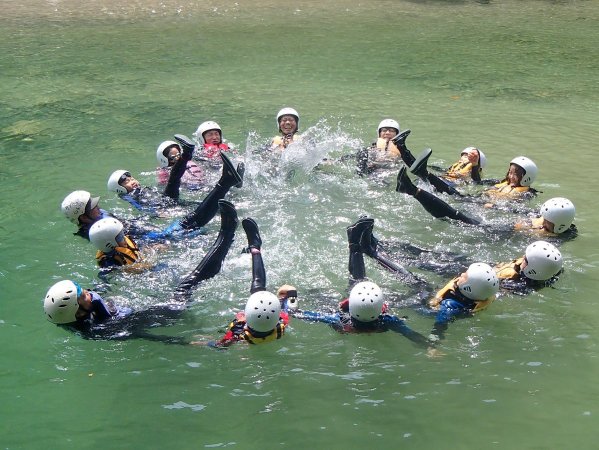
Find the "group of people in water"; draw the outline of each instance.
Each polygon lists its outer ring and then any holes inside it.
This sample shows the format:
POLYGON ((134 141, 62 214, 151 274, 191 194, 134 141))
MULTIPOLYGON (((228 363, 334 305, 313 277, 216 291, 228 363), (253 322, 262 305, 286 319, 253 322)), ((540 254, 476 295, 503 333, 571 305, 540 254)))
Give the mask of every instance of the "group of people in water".
MULTIPOLYGON (((100 207, 98 198, 83 190, 72 191, 62 202, 61 211, 77 228, 76 235, 88 240, 97 248, 96 259, 103 272, 118 270, 140 272, 150 268, 153 254, 169 237, 191 238, 219 213, 221 221, 218 236, 196 268, 180 280, 170 300, 143 310, 136 310, 113 303, 95 290, 82 288, 75 280, 61 280, 49 289, 44 300, 44 311, 49 321, 76 331, 86 338, 120 339, 136 337, 190 343, 149 333, 147 329, 158 322, 170 323, 184 311, 194 289, 202 282, 218 274, 229 251, 239 223, 236 208, 225 198, 230 189, 243 189, 244 163, 233 164, 228 155, 230 148, 223 139, 221 127, 213 120, 200 124, 192 139, 180 134, 157 147, 157 186, 145 187, 127 170, 118 169, 109 176, 107 187, 147 217, 160 217, 175 206, 190 207, 190 211, 164 228, 149 224, 147 220, 122 220, 100 207), (222 168, 219 179, 198 205, 179 198, 182 185, 191 189, 205 182, 204 172, 220 160, 222 168)), ((241 223, 247 239, 247 252, 251 254, 252 278, 249 297, 244 310, 238 313, 221 339, 191 342, 223 348, 241 340, 254 344, 282 338, 291 317, 328 324, 340 332, 399 332, 416 344, 433 352, 453 320, 470 316, 488 307, 501 289, 522 292, 551 285, 563 269, 563 260, 556 243, 576 236, 574 205, 567 199, 558 197, 545 201, 537 215, 515 219, 510 227, 514 231, 527 231, 535 240, 513 261, 493 265, 473 260, 464 272, 452 274, 446 285, 423 303, 422 308, 436 318, 427 336, 411 329, 402 318, 389 313, 383 289, 366 278, 364 254, 399 277, 415 290, 422 290, 427 284, 426 280, 407 269, 399 257, 391 256, 381 240, 373 236, 374 218, 363 216, 347 228, 351 290, 334 311, 310 311, 299 308, 297 289, 291 285, 283 285, 274 294, 266 290, 266 272, 261 254, 262 240, 256 220, 244 217, 241 223)), ((378 126, 378 138, 370 147, 359 149, 355 155, 357 175, 365 177, 383 167, 400 166, 395 191, 414 197, 434 218, 445 218, 495 231, 494 226, 453 207, 438 194, 447 194, 449 198, 522 215, 524 201, 537 195, 532 185, 538 173, 537 164, 523 155, 510 160, 505 178, 498 180, 485 178, 486 155, 479 148, 467 147, 461 152, 459 160, 447 169, 429 167, 430 149, 415 157, 405 144, 411 130, 401 130, 397 121, 385 118, 378 126), (469 185, 482 186, 482 191, 475 195, 461 192, 460 188, 469 185), (420 180, 415 184, 408 172, 420 180)), ((302 142, 302 136, 298 133, 300 116, 294 108, 285 107, 276 116, 279 135, 272 139, 267 151, 280 154, 290 146, 302 142)))

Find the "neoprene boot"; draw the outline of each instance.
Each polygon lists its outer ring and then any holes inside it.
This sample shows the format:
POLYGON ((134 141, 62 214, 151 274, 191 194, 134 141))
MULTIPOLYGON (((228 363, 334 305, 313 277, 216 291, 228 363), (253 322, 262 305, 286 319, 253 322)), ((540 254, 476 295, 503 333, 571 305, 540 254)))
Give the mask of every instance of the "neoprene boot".
POLYGON ((241 177, 227 156, 222 152, 219 153, 223 163, 222 174, 219 180, 212 190, 207 195, 199 206, 191 213, 186 216, 181 222, 181 226, 186 229, 194 229, 199 228, 207 224, 215 215, 218 210, 218 201, 224 198, 230 188, 243 181, 241 177))
POLYGON ((350 251, 349 256, 348 269, 351 276, 353 280, 361 280, 366 277, 364 261, 362 252, 358 251, 350 251))
POLYGON ((191 290, 197 286, 202 281, 212 278, 220 272, 221 267, 234 239, 235 232, 238 225, 238 220, 237 213, 233 204, 225 200, 219 200, 218 205, 221 217, 221 224, 219 234, 216 240, 210 249, 195 269, 180 282, 176 290, 176 296, 185 296, 190 294, 191 290))
POLYGON ((411 129, 406 129, 393 138, 392 141, 400 151, 401 157, 405 164, 409 167, 414 163, 415 159, 411 152, 407 147, 405 142, 407 137, 411 133, 411 129))
POLYGON ((246 218, 242 220, 242 226, 246 234, 248 243, 248 248, 251 249, 253 248, 259 250, 261 249, 262 242, 258 226, 254 219, 250 218, 246 218))
POLYGON ((252 218, 246 218, 242 220, 242 227, 243 227, 247 237, 248 245, 249 250, 252 256, 252 279, 250 291, 252 293, 265 290, 266 288, 266 276, 265 269, 260 249, 261 249, 262 242, 257 224, 252 218))
POLYGON ((374 219, 363 216, 358 219, 355 223, 346 228, 349 247, 350 251, 361 251, 361 238, 364 231, 368 228, 372 229, 374 223, 374 219))

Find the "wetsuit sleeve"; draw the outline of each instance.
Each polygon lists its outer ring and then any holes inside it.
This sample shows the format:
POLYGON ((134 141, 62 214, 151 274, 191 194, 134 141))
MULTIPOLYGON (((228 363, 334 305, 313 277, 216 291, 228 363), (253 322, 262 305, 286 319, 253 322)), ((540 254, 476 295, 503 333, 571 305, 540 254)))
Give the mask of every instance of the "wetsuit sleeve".
POLYGON ((405 321, 395 316, 384 316, 384 322, 390 330, 401 334, 422 348, 426 348, 430 347, 431 343, 426 337, 408 327, 405 323, 405 321))
POLYGON ((326 323, 331 325, 340 324, 340 319, 339 314, 326 314, 317 312, 296 310, 296 311, 291 310, 289 313, 292 317, 297 318, 303 320, 314 322, 319 322, 326 323))
POLYGON ((439 309, 435 317, 435 320, 431 334, 439 339, 444 339, 445 335, 445 332, 448 328, 449 323, 453 321, 457 318, 466 316, 471 313, 469 309, 465 307, 458 301, 450 298, 444 300, 439 304, 439 309))
POLYGON ((129 194, 125 194, 120 196, 120 198, 126 201, 132 205, 132 206, 141 211, 146 210, 138 200, 133 196, 129 194))

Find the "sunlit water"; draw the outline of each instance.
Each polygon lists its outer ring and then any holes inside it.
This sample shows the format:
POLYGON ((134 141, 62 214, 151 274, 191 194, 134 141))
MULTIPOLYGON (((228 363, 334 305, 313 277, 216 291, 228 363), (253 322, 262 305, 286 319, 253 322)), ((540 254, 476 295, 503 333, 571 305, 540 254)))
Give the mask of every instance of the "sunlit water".
MULTIPOLYGON (((1 3, 0 198, 0 331, 4 344, 1 371, 1 448, 367 448, 595 448, 598 422, 596 375, 598 371, 596 288, 598 277, 596 158, 599 79, 598 4, 584 1, 510 2, 357 2, 348 0, 334 3, 224 2, 82 2, 69 1, 1 3), (229 194, 241 217, 254 217, 260 225, 270 290, 285 282, 299 287, 302 308, 332 309, 348 290, 346 227, 364 213, 375 218, 375 234, 401 258, 402 242, 492 263, 518 257, 532 237, 500 235, 431 218, 416 201, 394 191, 397 167, 371 178, 356 178, 352 161, 340 158, 373 141, 377 123, 392 116, 412 132, 407 144, 416 152, 431 146, 433 164, 448 166, 465 146, 477 145, 489 156, 488 176, 502 177, 511 158, 526 154, 541 168, 535 185, 542 193, 529 205, 534 209, 551 196, 568 196, 577 206, 578 239, 561 245, 567 269, 556 286, 525 297, 506 295, 475 318, 453 323, 443 345, 443 358, 431 359, 399 334, 339 335, 324 325, 294 321, 285 339, 263 346, 238 345, 226 351, 148 341, 86 341, 45 321, 40 302, 51 283, 68 276, 88 286, 97 281, 92 249, 60 214, 59 203, 72 190, 85 189, 102 196, 102 206, 127 218, 137 214, 105 189, 108 175, 118 167, 133 171, 145 185, 154 185, 155 146, 175 133, 191 135, 201 120, 217 120, 247 167, 244 187, 229 194), (304 143, 288 150, 281 159, 265 157, 260 149, 276 132, 275 111, 289 104, 300 111, 304 143)), ((241 227, 221 273, 195 290, 193 303, 174 326, 152 331, 190 341, 197 336, 220 337, 231 316, 245 304, 250 282, 250 261, 241 227)), ((218 233, 218 217, 199 236, 172 244, 160 257, 160 270, 146 274, 114 277, 111 297, 139 309, 168 299, 177 280, 197 264, 218 233)), ((408 316, 410 327, 427 334, 433 321, 413 308, 413 291, 398 279, 367 260, 367 275, 388 290, 394 313, 408 316)), ((515 218, 447 198, 451 203, 492 223, 507 223, 515 218)), ((448 277, 413 267, 433 288, 442 286, 448 277)), ((188 199, 202 199, 202 191, 183 194, 188 199)))

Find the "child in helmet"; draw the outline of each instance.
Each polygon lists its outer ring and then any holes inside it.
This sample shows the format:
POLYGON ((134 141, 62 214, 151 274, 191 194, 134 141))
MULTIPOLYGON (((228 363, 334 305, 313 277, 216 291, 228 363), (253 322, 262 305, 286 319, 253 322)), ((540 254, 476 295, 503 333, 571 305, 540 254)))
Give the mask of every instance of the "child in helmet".
MULTIPOLYGON (((176 162, 171 171, 168 184, 162 194, 154 188, 142 187, 136 179, 131 176, 130 172, 123 170, 118 170, 112 173, 107 184, 108 190, 116 192, 120 198, 128 202, 139 210, 149 210, 153 212, 157 208, 169 208, 179 203, 180 179, 185 170, 185 163, 190 160, 195 145, 187 137, 180 135, 174 137, 180 141, 184 148, 183 156, 176 162)), ((241 175, 226 155, 220 154, 223 163, 221 178, 218 183, 221 187, 230 184, 227 189, 233 186, 239 186, 241 182, 241 175)))
MULTIPOLYGON (((156 155, 159 166, 156 173, 158 183, 162 185, 168 184, 172 171, 178 172, 179 167, 175 170, 178 161, 186 158, 181 149, 181 145, 174 141, 167 140, 161 143, 156 150, 156 155)), ((203 170, 193 160, 188 160, 185 165, 185 169, 180 179, 180 183, 190 189, 196 189, 203 184, 204 178, 203 170)))
POLYGON ((281 339, 289 322, 288 308, 290 304, 296 305, 297 297, 297 291, 293 286, 287 285, 281 286, 276 295, 266 291, 266 274, 261 253, 262 240, 260 236, 257 223, 250 217, 242 220, 242 225, 246 234, 248 242, 248 248, 252 258, 252 280, 250 290, 251 294, 246 304, 244 311, 237 313, 234 319, 228 324, 226 334, 217 341, 195 341, 191 344, 204 345, 217 348, 225 348, 239 341, 244 341, 250 344, 259 344, 281 339))
POLYGON ((360 150, 357 155, 357 172, 360 176, 371 173, 377 169, 387 167, 400 159, 402 155, 399 150, 395 145, 392 140, 400 131, 399 123, 393 119, 384 119, 379 124, 377 130, 378 137, 376 142, 372 143, 371 147, 360 150))
MULTIPOLYGON (((348 267, 353 284, 348 297, 339 303, 336 313, 328 313, 309 311, 296 309, 291 311, 292 316, 308 321, 328 323, 335 330, 342 333, 368 333, 393 331, 401 334, 422 348, 430 348, 431 342, 424 336, 408 327, 403 319, 388 313, 388 306, 385 301, 385 297, 380 287, 373 282, 365 280, 366 276, 363 256, 360 250, 350 244, 350 251, 348 267)), ((348 229, 348 237, 362 234, 363 229, 372 225, 374 219, 361 218, 358 222, 348 229)))
POLYGON ((44 300, 44 311, 48 320, 53 323, 80 332, 83 337, 94 339, 123 339, 131 337, 153 338, 143 331, 157 323, 170 322, 182 311, 193 290, 201 282, 215 276, 219 271, 233 241, 237 222, 237 216, 234 208, 229 202, 221 201, 221 213, 227 219, 222 221, 218 237, 202 260, 194 270, 180 281, 174 293, 173 300, 165 305, 153 307, 149 309, 132 312, 130 308, 120 307, 93 290, 84 289, 72 280, 63 280, 53 285, 48 291, 44 300))
MULTIPOLYGON (((531 187, 538 173, 538 169, 535 163, 527 157, 520 156, 511 160, 505 178, 483 192, 483 196, 489 200, 514 199, 519 200, 533 198, 536 194, 536 190, 531 187)), ((461 197, 466 197, 454 188, 454 181, 446 173, 440 177, 430 173, 427 168, 428 160, 432 153, 432 149, 426 149, 418 158, 414 158, 404 142, 410 133, 409 129, 396 136, 393 140, 402 153, 410 172, 427 181, 438 191, 461 197)), ((471 152, 468 147, 468 153, 475 160, 475 154, 478 154, 479 167, 471 166, 470 175, 475 182, 481 182, 480 175, 481 165, 486 162, 486 158, 477 148, 471 152)), ((455 168, 460 167, 459 161, 455 168)), ((467 164, 462 170, 467 169, 467 164)), ((454 171, 454 176, 458 173, 454 171)))
MULTIPOLYGON (((562 239, 570 239, 576 236, 577 230, 573 223, 575 208, 571 201, 557 196, 547 201, 541 206, 539 214, 535 218, 518 220, 513 226, 513 230, 520 231, 528 230, 543 237, 554 237, 558 236, 562 239)), ((416 199, 428 212, 436 218, 448 218, 474 225, 482 225, 482 221, 458 210, 430 192, 415 186, 408 177, 404 166, 398 174, 396 191, 410 195, 416 199)))
MULTIPOLYGON (((115 218, 105 218, 98 221, 91 226, 89 233, 90 241, 97 248, 96 257, 99 266, 103 269, 109 269, 117 267, 124 267, 125 271, 139 273, 151 268, 156 265, 156 252, 165 246, 161 244, 149 244, 148 240, 144 239, 139 247, 133 238, 125 234, 123 224, 115 218)), ((236 212, 234 207, 231 203, 221 199, 218 204, 221 218, 221 232, 234 232, 237 225, 236 212)))
MULTIPOLYGON (((515 291, 523 294, 535 289, 550 285, 557 280, 557 276, 561 273, 563 266, 563 260, 560 252, 554 245, 542 240, 534 242, 527 247, 523 256, 507 263, 499 263, 493 267, 499 282, 499 287, 506 290, 515 291)), ((407 270, 396 262, 391 261, 382 248, 379 240, 372 235, 373 225, 363 226, 360 233, 348 234, 351 249, 360 256, 365 254, 376 260, 379 264, 388 270, 404 277, 407 270)), ((430 261, 435 258, 431 252, 426 252, 427 260, 423 263, 416 260, 411 261, 416 265, 427 270, 433 270, 441 274, 447 274, 445 267, 449 265, 441 261, 430 265, 430 261)), ((413 283, 417 288, 421 289, 425 286, 413 283)), ((464 261, 459 264, 463 265, 464 261)))
POLYGON ((276 121, 280 136, 277 136, 272 139, 270 149, 281 153, 290 144, 299 139, 299 135, 297 135, 299 124, 299 114, 295 109, 288 107, 283 107, 277 114, 276 121))
POLYGON ((219 152, 226 152, 230 151, 229 145, 223 141, 222 133, 222 129, 218 123, 214 121, 205 121, 199 125, 193 136, 199 144, 199 150, 194 157, 197 159, 206 159, 210 160, 218 158, 219 152))
MULTIPOLYGON (((137 237, 145 237, 149 239, 162 239, 182 231, 196 230, 206 225, 215 215, 218 211, 218 202, 227 194, 231 187, 242 185, 242 176, 233 166, 225 155, 223 155, 223 168, 221 177, 213 188, 196 208, 182 219, 178 219, 163 230, 150 229, 145 225, 141 225, 136 221, 122 221, 126 229, 126 235, 137 237)), ((63 200, 61 210, 69 220, 79 226, 79 230, 75 234, 89 240, 89 230, 93 223, 102 218, 114 216, 98 208, 99 197, 92 198, 88 191, 74 191, 63 200)), ((134 187, 137 181, 131 177, 125 175, 119 183, 120 189, 126 190, 134 187)))
POLYGON ((501 288, 519 293, 526 293, 531 290, 540 288, 551 285, 556 281, 558 276, 563 270, 563 259, 561 254, 557 248, 552 244, 542 240, 538 240, 527 246, 524 255, 510 262, 497 264, 494 268, 501 283, 501 288))

